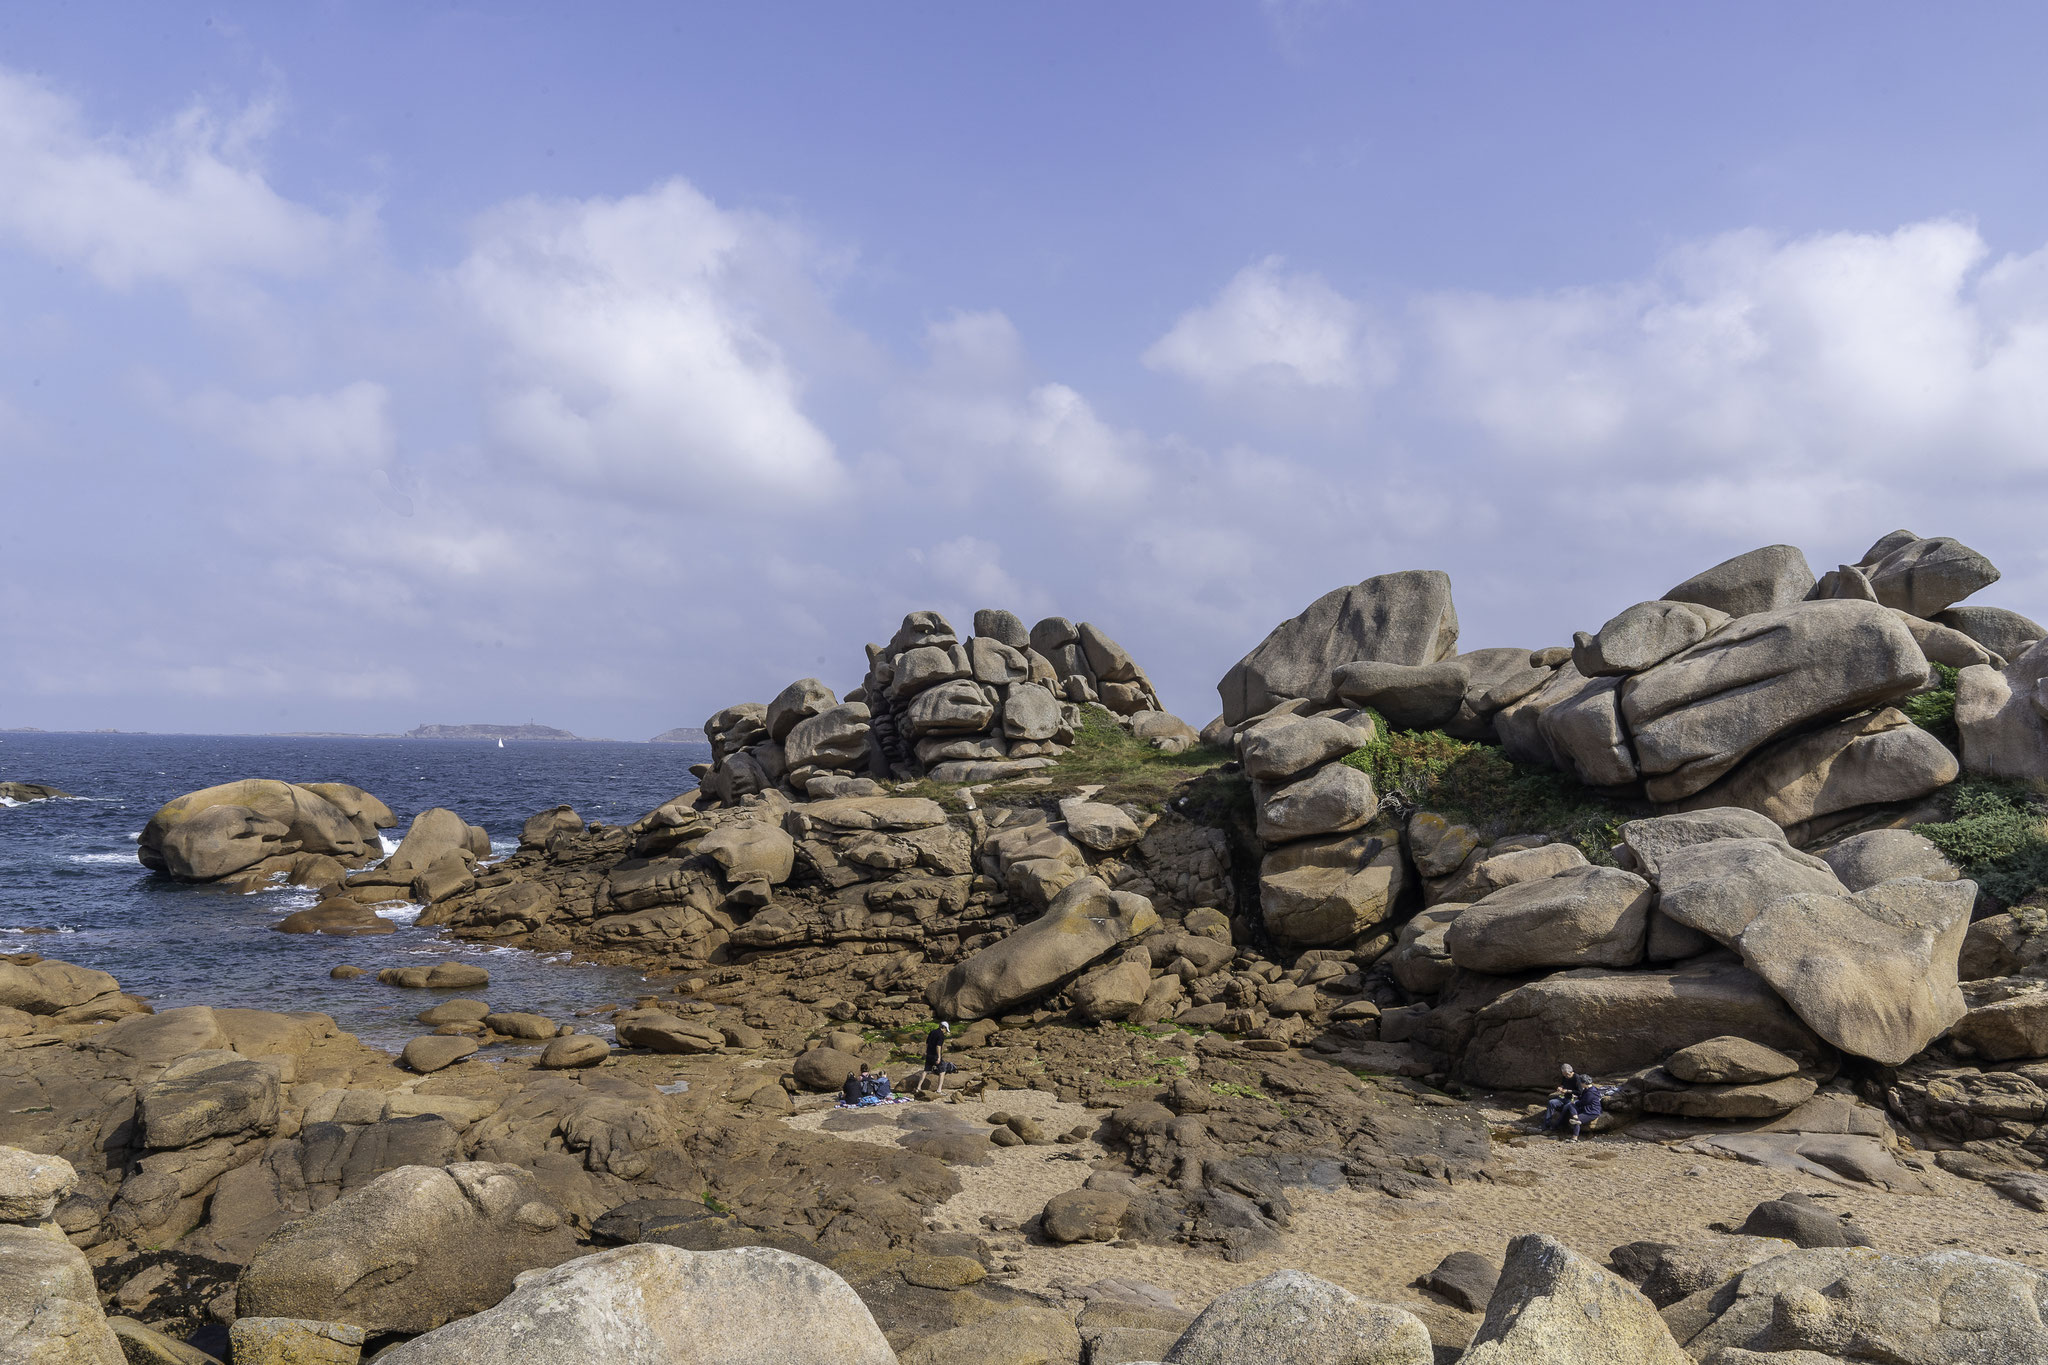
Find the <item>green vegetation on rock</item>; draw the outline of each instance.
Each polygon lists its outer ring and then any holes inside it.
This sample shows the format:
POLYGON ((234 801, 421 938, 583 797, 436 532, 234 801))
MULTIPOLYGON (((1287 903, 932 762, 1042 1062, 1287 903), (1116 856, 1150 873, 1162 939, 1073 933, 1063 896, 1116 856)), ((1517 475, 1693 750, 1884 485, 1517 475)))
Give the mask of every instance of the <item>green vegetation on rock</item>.
POLYGON ((1397 793, 1415 808, 1432 810, 1475 829, 1488 840, 1510 835, 1543 834, 1574 844, 1593 862, 1609 864, 1622 822, 1653 813, 1648 804, 1609 799, 1590 792, 1565 772, 1513 763, 1498 747, 1459 740, 1438 731, 1394 731, 1375 714, 1376 738, 1339 761, 1369 774, 1382 797, 1397 793))
POLYGON ((1934 664, 1933 668, 1943 682, 1940 688, 1910 697, 1899 703, 1899 709, 1916 725, 1933 735, 1952 750, 1958 749, 1960 741, 1955 721, 1956 693, 1958 670, 1946 665, 1934 664))
POLYGON ((1951 786, 1942 794, 1952 816, 1948 821, 1915 826, 1915 832, 1930 840, 1988 895, 2009 906, 2048 886, 2048 796, 2028 784, 1968 778, 1951 786))
POLYGON ((1081 723, 1075 732, 1073 745, 1044 775, 1051 777, 1057 788, 1101 784, 1104 789, 1093 799, 1114 804, 1129 802, 1155 809, 1186 780, 1230 761, 1233 756, 1224 750, 1199 744, 1180 754, 1168 755, 1126 732, 1109 712, 1095 704, 1081 707, 1081 723))

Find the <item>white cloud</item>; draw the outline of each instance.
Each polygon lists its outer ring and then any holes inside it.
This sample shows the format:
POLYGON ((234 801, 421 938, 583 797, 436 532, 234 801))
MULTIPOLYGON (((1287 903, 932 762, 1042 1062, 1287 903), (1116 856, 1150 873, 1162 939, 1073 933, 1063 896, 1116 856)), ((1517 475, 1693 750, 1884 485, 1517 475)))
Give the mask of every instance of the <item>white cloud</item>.
POLYGON ((927 327, 928 367, 886 400, 897 421, 896 440, 903 458, 956 500, 997 499, 1012 517, 1027 508, 1040 514, 1089 518, 1125 507, 1148 492, 1157 476, 1157 454, 1147 436, 1106 423, 1080 391, 1060 382, 1038 382, 1032 375, 1013 324, 1000 312, 959 313, 927 327))
POLYGON ((197 103, 163 126, 137 138, 93 133, 75 103, 33 79, 0 68, 0 230, 45 256, 84 265, 100 283, 119 289, 150 281, 190 286, 240 272, 289 277, 318 271, 367 228, 367 217, 330 218, 276 193, 252 157, 274 109, 264 101, 225 119, 197 103))
POLYGON ((1425 365, 1443 416, 1475 423, 1505 460, 1648 464, 1675 481, 1704 461, 1719 478, 1731 467, 1829 469, 1869 476, 1899 472, 1927 459, 1959 462, 1980 472, 2039 470, 2048 456, 2048 304, 2042 289, 2048 251, 1985 265, 1990 252, 1973 227, 1930 221, 1884 235, 1839 233, 1781 242, 1756 231, 1730 234, 1676 251, 1645 279, 1528 298, 1448 294, 1420 301, 1416 313, 1425 365))
POLYGON ((1269 256, 1239 271, 1210 303, 1189 310, 1141 356, 1146 366, 1217 390, 1259 381, 1302 386, 1312 389, 1354 389, 1372 380, 1385 363, 1362 338, 1359 308, 1313 273, 1285 271, 1282 257, 1269 256))
POLYGON ((485 217, 473 250, 454 275, 460 291, 500 348, 505 389, 493 402, 492 422, 500 439, 557 474, 586 484, 614 483, 634 496, 766 491, 799 502, 822 501, 843 491, 845 480, 831 441, 801 409, 801 384, 774 333, 776 299, 805 268, 789 232, 765 218, 723 210, 678 179, 638 196, 576 201, 519 200, 485 217))
POLYGON ((366 479, 392 459, 396 439, 389 414, 389 392, 382 384, 359 380, 331 392, 247 399, 217 388, 203 391, 182 402, 182 413, 192 425, 215 439, 274 463, 312 466, 342 473, 356 471, 366 479))

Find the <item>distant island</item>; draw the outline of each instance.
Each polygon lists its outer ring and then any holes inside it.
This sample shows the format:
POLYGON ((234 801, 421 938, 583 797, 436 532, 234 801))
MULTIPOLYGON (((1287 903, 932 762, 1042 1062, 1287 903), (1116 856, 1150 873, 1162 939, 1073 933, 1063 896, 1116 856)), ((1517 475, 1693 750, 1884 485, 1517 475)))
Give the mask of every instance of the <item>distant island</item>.
POLYGON ((448 725, 440 724, 422 724, 403 736, 410 739, 461 740, 491 740, 495 739, 526 740, 575 741, 580 738, 567 730, 530 723, 517 725, 473 724, 448 725))
POLYGON ((676 727, 655 736, 648 742, 655 743, 706 743, 706 733, 701 727, 676 727))

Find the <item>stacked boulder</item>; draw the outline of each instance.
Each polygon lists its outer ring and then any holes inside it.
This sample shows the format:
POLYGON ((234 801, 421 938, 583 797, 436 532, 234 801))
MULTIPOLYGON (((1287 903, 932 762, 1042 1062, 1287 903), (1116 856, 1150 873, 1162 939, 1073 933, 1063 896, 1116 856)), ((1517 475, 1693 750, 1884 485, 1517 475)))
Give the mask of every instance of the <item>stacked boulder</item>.
POLYGON ((1265 850, 1260 869, 1261 905, 1266 930, 1277 942, 1301 948, 1368 940, 1392 917, 1407 880, 1398 827, 1381 821, 1381 800, 1368 773, 1341 760, 1375 737, 1375 722, 1362 711, 1341 708, 1316 715, 1278 714, 1243 728, 1234 738, 1237 755, 1252 783, 1256 832, 1265 850))
POLYGON ((221 882, 248 891, 281 879, 299 885, 326 887, 338 884, 348 868, 361 868, 382 853, 380 830, 396 825, 396 818, 385 804, 356 786, 330 782, 297 784, 265 779, 246 779, 188 793, 157 809, 140 836, 137 856, 145 867, 185 882, 221 882))
POLYGON ((1781 544, 1735 557, 1576 636, 1571 648, 1457 650, 1457 620, 1447 577, 1434 571, 1387 574, 1329 594, 1275 630, 1218 683, 1224 710, 1204 735, 1220 744, 1279 718, 1328 715, 1369 707, 1397 729, 1440 729, 1454 737, 1497 742, 1514 762, 1560 769, 1590 787, 1680 810, 1739 806, 1765 814, 1803 844, 1873 808, 1915 801, 1970 771, 1991 776, 2048 778, 2048 658, 2039 627, 2016 612, 1955 604, 1999 576, 1984 557, 1953 540, 1897 531, 1880 539, 1863 559, 1816 580, 1799 550, 1781 544), (1934 664, 1959 669, 1956 712, 1963 761, 1893 705, 1939 685, 1934 664))
MULTIPOLYGON (((1602 1077, 1629 1077, 1628 1095, 1648 1111, 1706 1118, 1757 1118, 1784 1114, 1812 1097, 1847 1054, 1894 1067, 1912 1058, 1966 1015, 1958 964, 1977 891, 1921 837, 1898 830, 1861 835, 1818 857, 1795 849, 1772 821, 1737 807, 1638 819, 1624 824, 1614 866, 1596 866, 1565 845, 1501 852, 1474 848, 1479 867, 1450 873, 1477 896, 1468 903, 1440 902, 1412 921, 1387 963, 1403 985, 1438 1002, 1409 1028, 1410 1038, 1475 1084, 1502 1089, 1541 1089, 1565 1058, 1602 1077), (1516 859, 1536 870, 1531 854, 1547 855, 1552 871, 1516 879, 1516 859)), ((1458 828, 1421 813, 1410 820, 1434 846, 1457 841, 1458 828)))
POLYGON ((704 724, 713 760, 694 769, 706 793, 727 806, 771 789, 798 800, 877 795, 876 779, 978 782, 1027 773, 1050 764, 1072 744, 1083 704, 1100 704, 1132 733, 1171 753, 1195 743, 1194 731, 1162 710, 1150 680, 1127 652, 1094 624, 1050 617, 1028 630, 1014 613, 984 609, 975 614, 975 633, 964 641, 938 612, 911 612, 887 645, 869 645, 867 675, 843 700, 815 677, 795 681, 772 702, 728 706, 704 724))

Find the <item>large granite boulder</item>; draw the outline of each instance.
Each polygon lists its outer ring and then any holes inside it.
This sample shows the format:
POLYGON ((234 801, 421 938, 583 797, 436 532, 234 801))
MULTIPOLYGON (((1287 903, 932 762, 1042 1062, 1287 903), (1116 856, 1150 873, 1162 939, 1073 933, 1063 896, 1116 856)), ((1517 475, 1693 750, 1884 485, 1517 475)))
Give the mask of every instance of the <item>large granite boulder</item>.
POLYGON ((1823 859, 1792 849, 1782 842, 1758 837, 1712 841, 1670 851, 1659 860, 1659 911, 1672 920, 1730 947, 1763 907, 1780 897, 1805 893, 1842 896, 1847 891, 1823 859))
POLYGON ((1284 782, 1354 750, 1371 740, 1374 734, 1370 721, 1355 726, 1330 715, 1301 716, 1285 715, 1262 720, 1246 729, 1237 739, 1237 750, 1247 775, 1262 783, 1284 782))
POLYGON ((1627 967, 1641 963, 1653 893, 1645 879, 1617 868, 1585 866, 1548 878, 1507 886, 1468 906, 1447 928, 1443 941, 1453 963, 1468 970, 1503 975, 1542 968, 1594 966, 1627 967))
POLYGON ((1955 880, 1962 874, 1928 838, 1908 830, 1883 829, 1864 832, 1842 840, 1821 855, 1849 892, 1863 891, 1882 882, 1907 877, 1938 881, 1955 880))
POLYGON ((1622 843, 1633 869, 1655 881, 1661 877, 1662 860, 1678 850, 1699 844, 1728 839, 1765 839, 1789 846, 1781 829, 1767 817, 1747 809, 1734 807, 1705 809, 1628 821, 1621 828, 1622 843))
MULTIPOLYGON (((367 799, 362 803, 343 795, 372 825, 366 832, 354 817, 312 787, 264 779, 245 779, 191 792, 167 802, 154 813, 138 839, 138 857, 145 867, 179 876, 166 854, 165 842, 179 826, 217 807, 237 807, 260 820, 282 826, 284 831, 270 839, 279 849, 329 855, 350 863, 362 863, 381 850, 374 819, 390 817, 389 809, 355 788, 345 788, 367 799)), ((193 833, 181 839, 187 858, 236 822, 230 817, 212 817, 219 829, 204 839, 193 833)), ((225 853, 199 853, 202 864, 216 865, 225 853)), ((253 865, 255 858, 232 871, 253 865)))
POLYGON ((839 700, 829 687, 816 678, 803 678, 788 685, 767 707, 764 720, 769 741, 782 744, 798 724, 838 705, 839 700))
POLYGON ((0 959, 0 1006, 39 1016, 55 1016, 83 1010, 89 1013, 96 1002, 113 1002, 120 997, 120 985, 111 974, 52 959, 29 963, 16 963, 0 959))
POLYGON ((0 1145, 0 1223, 39 1223, 49 1218, 57 1206, 73 1190, 77 1180, 75 1168, 65 1158, 0 1145))
POLYGON ((1455 656, 1458 626, 1449 577, 1438 571, 1408 571, 1375 577, 1324 595, 1297 616, 1281 624, 1226 674, 1218 685, 1225 723, 1233 726, 1288 699, 1330 700, 1333 696, 1333 672, 1341 665, 1361 660, 1426 665, 1455 656))
POLYGON ((1634 1285, 1574 1252, 1546 1233, 1517 1236, 1509 1245, 1499 1281, 1487 1306, 1485 1317, 1462 1359, 1463 1365, 1664 1365, 1692 1365, 1654 1306, 1634 1285))
POLYGON ((1435 1357, 1429 1333, 1420 1320, 1404 1310, 1359 1299, 1346 1290, 1298 1270, 1285 1270, 1217 1296, 1177 1340, 1164 1358, 1164 1365, 1237 1365, 1254 1360, 1279 1365, 1431 1365, 1435 1357))
POLYGON ((2048 629, 2020 613, 1996 607, 1967 605, 1948 608, 1933 618, 1938 623, 1960 632, 2008 661, 2016 657, 2035 642, 2048 637, 2048 629))
POLYGON ((1579 673, 1587 677, 1625 676, 1642 671, 1703 640, 1730 620, 1728 613, 1694 603, 1671 601, 1649 601, 1632 606, 1605 623, 1597 633, 1578 632, 1574 637, 1573 662, 1579 673))
POLYGON ((1628 1074, 1659 1063, 1677 1050, 1727 1034, 1744 1037, 1789 1055, 1816 1058, 1826 1055, 1825 1045, 1757 975, 1730 961, 1712 961, 1668 971, 1622 972, 1592 967, 1563 972, 1512 989, 1479 1010, 1459 1069, 1472 1083, 1497 1089, 1545 1089, 1554 1084, 1559 1064, 1568 1061, 1594 1075, 1628 1074))
POLYGON ((1321 839, 1305 839, 1269 851, 1261 862, 1259 883, 1262 913, 1267 930, 1284 943, 1317 946, 1347 942, 1390 918, 1407 877, 1397 832, 1385 828, 1370 828, 1321 839))
POLYGON ((1338 666, 1332 676, 1333 695, 1350 705, 1376 710, 1395 729, 1428 730, 1442 727, 1457 717, 1472 678, 1470 665, 1454 658, 1426 664, 1410 664, 1364 660, 1338 666))
POLYGON ((560 1263, 574 1253, 575 1237, 527 1170, 507 1165, 468 1161, 443 1168, 408 1166, 389 1171, 303 1220, 286 1225, 264 1242, 236 1283, 237 1316, 309 1318, 356 1324, 371 1332, 426 1332, 458 1317, 479 1313, 505 1298, 519 1272, 560 1263))
POLYGON ((1962 771, 1955 755, 1932 734, 1914 724, 1899 710, 1889 707, 1851 717, 1815 731, 1782 739, 1759 749, 1726 776, 1682 803, 1687 807, 1732 806, 1756 810, 1785 828, 1863 806, 1917 800, 1954 781, 1962 771))
POLYGON ((396 850, 379 868, 379 873, 415 875, 424 873, 445 856, 458 856, 466 851, 476 858, 488 853, 488 839, 484 841, 483 854, 476 851, 470 825, 451 809, 435 807, 425 810, 416 815, 396 850))
POLYGON ((1815 721, 1882 704, 1915 691, 1926 683, 1929 667, 1910 634, 1889 611, 1864 601, 1812 601, 1742 616, 1712 636, 1621 685, 1620 706, 1651 800, 1676 801, 1703 790, 1764 743, 1815 721))
POLYGON ((1304 838, 1334 834, 1357 828, 1372 820, 1378 813, 1379 799, 1369 774, 1343 763, 1332 763, 1309 775, 1272 790, 1257 804, 1256 827, 1259 838, 1269 846, 1304 838))
POLYGON ((1737 1351, 1756 1351, 1758 1362, 1844 1360, 1902 1365, 2003 1365, 2007 1362, 2048 1360, 2048 1330, 2041 1310, 2048 1288, 2038 1270, 1968 1251, 1947 1250, 1916 1257, 1892 1257, 1861 1246, 1791 1251, 1748 1268, 1729 1284, 1700 1292, 1697 1312, 1686 1312, 1693 1300, 1674 1305, 1668 1316, 1682 1322, 1704 1316, 1707 1320, 1683 1342, 1695 1359, 1743 1360, 1737 1351))
POLYGON ((0 1224, 0 1360, 25 1365, 125 1365, 126 1357, 101 1308, 91 1266, 82 1252, 58 1234, 33 1227, 0 1224))
POLYGON ((1006 1013, 1017 1005, 1046 994, 1061 983, 1160 924, 1150 901, 1133 893, 1113 892, 1098 877, 1082 877, 1064 889, 1038 918, 957 963, 927 991, 927 1001, 940 1019, 971 1020, 1006 1013))
POLYGON ((1879 603, 1928 619, 1999 579, 1999 571, 1987 558, 1950 537, 1898 539, 1911 533, 1895 532, 1880 540, 1859 566, 1879 603))
POLYGON ((861 703, 847 703, 826 708, 799 720, 793 724, 784 742, 786 762, 792 774, 808 769, 846 769, 859 767, 867 762, 871 715, 869 707, 861 703))
POLYGON ((1956 689, 1955 720, 1961 738, 1963 767, 1973 775, 2024 781, 2048 781, 2048 640, 2029 647, 2000 671, 1984 664, 1960 670, 1956 689))
POLYGON ((300 845, 286 842, 289 830, 286 824, 239 805, 213 805, 191 815, 168 830, 157 849, 166 873, 184 881, 213 881, 252 867, 270 857, 296 852, 300 845))
POLYGON ((280 1113, 280 1090, 277 1070, 256 1060, 232 1060, 186 1072, 174 1067, 165 1077, 142 1086, 137 1093, 136 1113, 143 1141, 153 1149, 187 1148, 211 1138, 252 1134, 267 1134, 276 1130, 280 1113))
POLYGON ((1802 552, 1795 547, 1783 544, 1764 547, 1726 560, 1667 591, 1660 600, 1696 604, 1733 617, 1774 611, 1803 601, 1817 582, 1802 552))
POLYGON ((1735 940, 1745 964, 1766 981, 1816 1033, 1845 1052, 1894 1066, 1904 1063, 1964 1015, 1966 1006, 1958 985, 1957 963, 1978 888, 1969 880, 1938 882, 1909 878, 1886 882, 1850 895, 1807 893, 1775 899, 1761 909, 1735 940))
POLYGON ((381 830, 397 827, 397 817, 385 803, 366 791, 351 784, 335 782, 311 782, 297 785, 320 796, 347 817, 361 836, 366 848, 372 852, 381 851, 381 830))
POLYGON ((2048 989, 2036 980, 2017 993, 1974 1006, 1950 1029, 1948 1039, 1981 1060, 1997 1062, 2048 1056, 2048 989))
POLYGON ((716 1360, 721 1365, 895 1365, 896 1356, 862 1300, 844 1280, 815 1261, 763 1246, 699 1252, 652 1242, 607 1249, 526 1277, 497 1304, 389 1350, 378 1358, 385 1365, 668 1365, 674 1362, 716 1360))

